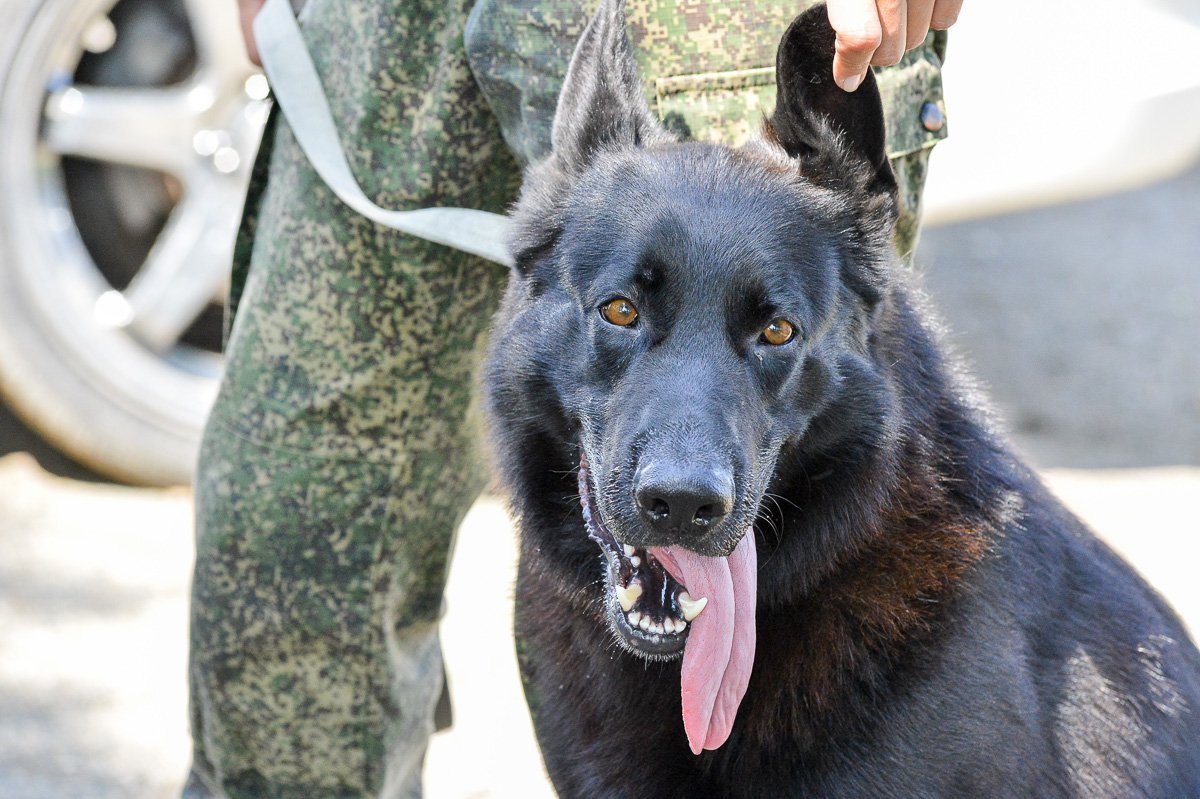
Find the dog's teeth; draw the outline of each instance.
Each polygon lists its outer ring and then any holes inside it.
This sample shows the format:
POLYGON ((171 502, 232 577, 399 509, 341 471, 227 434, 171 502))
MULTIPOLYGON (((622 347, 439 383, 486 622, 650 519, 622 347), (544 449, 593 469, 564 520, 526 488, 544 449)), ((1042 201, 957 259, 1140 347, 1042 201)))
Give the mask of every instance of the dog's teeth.
POLYGON ((615 586, 615 593, 619 603, 623 611, 629 612, 637 600, 642 595, 643 590, 640 584, 636 583, 627 586, 615 586))
POLYGON ((643 617, 640 621, 639 626, 641 630, 648 632, 652 630, 653 624, 649 617, 643 617))
POLYGON ((640 557, 634 556, 630 556, 629 560, 632 566, 636 568, 641 566, 641 562, 640 557))
POLYGON ((689 593, 685 591, 680 593, 677 599, 679 605, 683 612, 684 619, 689 622, 694 620, 705 608, 707 604, 707 598, 701 598, 697 600, 693 600, 689 593))
POLYGON ((639 623, 642 618, 641 612, 636 611, 632 611, 627 614, 628 621, 632 627, 638 627, 639 623))
POLYGON ((675 629, 675 621, 669 617, 664 620, 663 624, 664 632, 673 634, 676 630, 675 629))
POLYGON ((658 634, 664 634, 665 630, 664 629, 664 625, 661 623, 656 623, 654 626, 654 631, 658 634))
POLYGON ((633 557, 636 551, 635 548, 631 546, 626 544, 623 548, 624 550, 624 554, 628 557, 633 557))
POLYGON ((675 633, 682 633, 687 627, 687 622, 681 619, 677 619, 675 622, 675 633))

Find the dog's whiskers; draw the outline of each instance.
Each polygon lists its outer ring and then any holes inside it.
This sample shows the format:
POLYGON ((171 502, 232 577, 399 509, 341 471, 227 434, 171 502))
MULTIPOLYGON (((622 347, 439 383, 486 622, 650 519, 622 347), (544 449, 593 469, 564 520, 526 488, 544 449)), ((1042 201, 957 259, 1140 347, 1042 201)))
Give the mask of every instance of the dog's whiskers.
POLYGON ((798 504, 784 496, 770 492, 765 492, 764 497, 770 498, 776 502, 777 506, 780 501, 786 502, 798 511, 802 510, 798 504))

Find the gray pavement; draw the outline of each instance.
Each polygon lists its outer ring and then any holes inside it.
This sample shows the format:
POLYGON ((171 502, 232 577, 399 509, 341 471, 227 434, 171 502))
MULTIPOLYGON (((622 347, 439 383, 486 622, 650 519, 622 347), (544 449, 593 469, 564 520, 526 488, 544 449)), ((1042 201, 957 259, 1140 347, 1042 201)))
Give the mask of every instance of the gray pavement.
MULTIPOLYGON (((186 653, 186 591, 191 562, 189 494, 88 484, 49 475, 30 457, 17 454, 0 460, 0 618, 0 793, 6 799, 116 799, 120 797, 166 798, 176 796, 188 757, 184 668, 186 653)), ((473 509, 461 532, 449 587, 443 639, 455 704, 456 727, 435 737, 426 765, 427 795, 436 799, 536 798, 553 796, 544 778, 521 696, 509 635, 515 550, 510 526, 498 502, 486 498, 473 509)), ((1195 630, 1200 630, 1200 590, 1192 573, 1197 553, 1193 501, 1200 493, 1200 468, 1177 467, 1165 469, 1052 471, 1051 485, 1170 599, 1195 630)))
POLYGON ((185 656, 186 648, 186 589, 190 557, 191 503, 187 490, 147 491, 52 477, 30 456, 19 452, 0 459, 0 691, 0 797, 7 799, 97 799, 169 796, 182 774, 187 760, 185 656))
POLYGON ((951 327, 951 343, 972 362, 1023 450, 1042 467, 1133 467, 1200 463, 1200 168, 1147 188, 1097 199, 926 229, 916 257, 927 287, 951 327))

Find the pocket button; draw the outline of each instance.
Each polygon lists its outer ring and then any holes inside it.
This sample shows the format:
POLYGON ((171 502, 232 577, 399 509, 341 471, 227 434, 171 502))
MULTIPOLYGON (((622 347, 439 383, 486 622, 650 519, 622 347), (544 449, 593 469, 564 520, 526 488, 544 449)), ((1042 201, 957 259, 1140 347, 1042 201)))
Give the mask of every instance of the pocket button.
POLYGON ((924 127, 927 131, 934 132, 940 131, 945 125, 945 117, 938 104, 934 102, 926 102, 922 107, 920 113, 920 119, 924 127))

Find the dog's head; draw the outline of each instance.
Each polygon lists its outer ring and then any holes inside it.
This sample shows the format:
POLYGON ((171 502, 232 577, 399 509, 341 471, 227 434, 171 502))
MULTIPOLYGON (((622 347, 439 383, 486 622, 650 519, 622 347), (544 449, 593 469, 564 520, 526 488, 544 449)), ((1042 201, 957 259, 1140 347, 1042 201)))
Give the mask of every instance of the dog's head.
MULTIPOLYGON (((651 113, 625 39, 623 2, 606 0, 578 45, 560 100, 549 159, 530 169, 516 213, 515 273, 494 334, 488 374, 489 410, 500 441, 500 466, 526 524, 557 529, 553 510, 522 502, 521 496, 563 496, 550 476, 576 467, 587 530, 607 555, 606 608, 617 640, 643 656, 670 656, 681 651, 701 600, 685 573, 700 582, 724 578, 703 564, 729 557, 733 596, 747 562, 730 554, 753 546, 753 525, 787 451, 820 446, 819 437, 852 435, 855 425, 878 425, 887 414, 867 397, 873 373, 867 353, 873 312, 887 290, 893 257, 890 238, 896 215, 896 182, 885 155, 882 107, 872 75, 855 94, 845 94, 832 82, 833 34, 822 6, 805 13, 785 32, 777 61, 778 101, 761 139, 739 150, 673 139, 651 113), (839 407, 836 426, 816 422, 839 407)), ((574 541, 543 540, 538 545, 569 558, 582 537, 574 541)))

